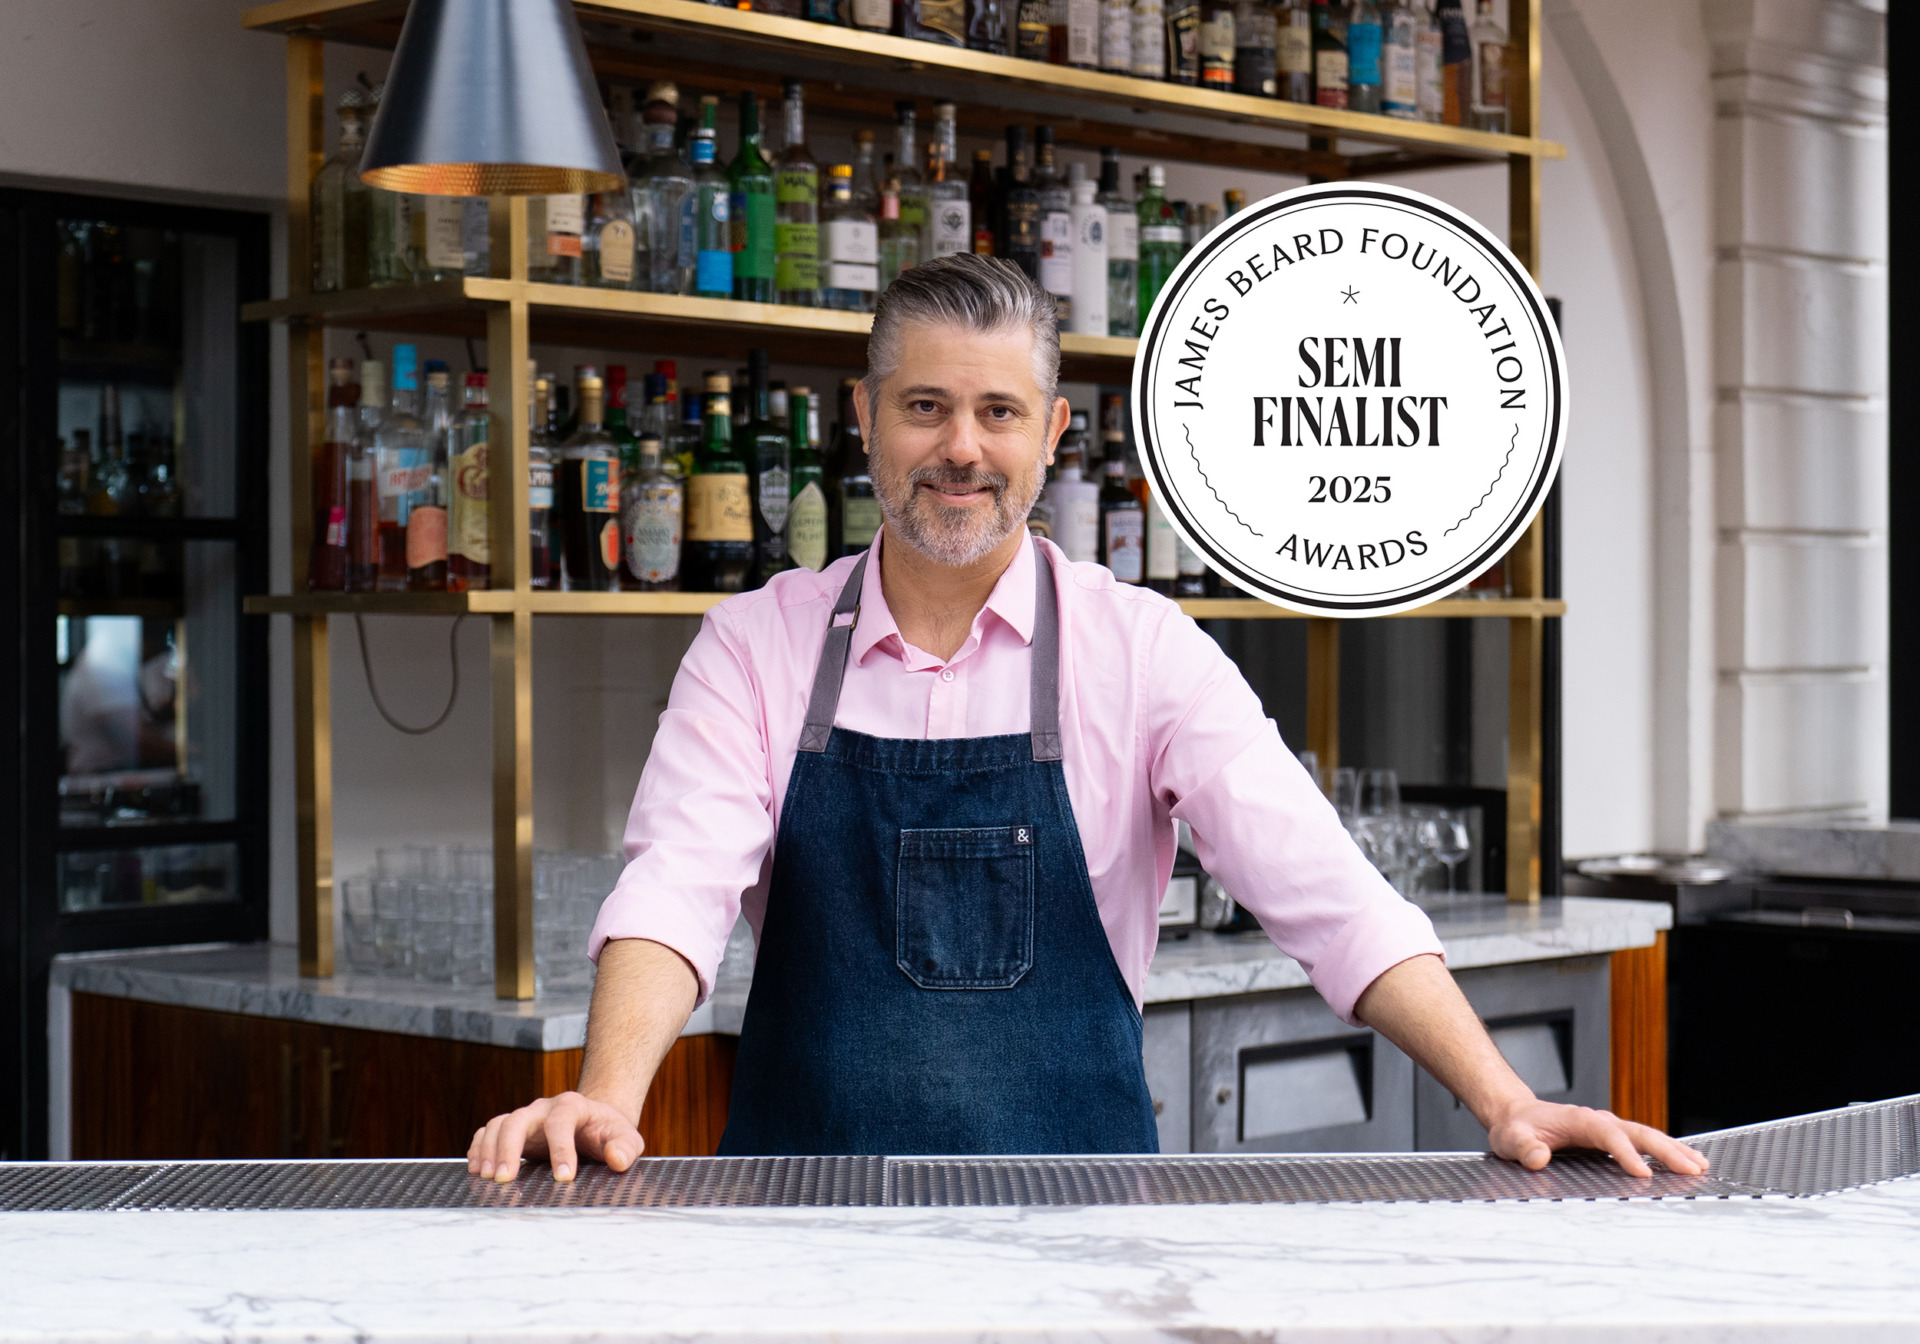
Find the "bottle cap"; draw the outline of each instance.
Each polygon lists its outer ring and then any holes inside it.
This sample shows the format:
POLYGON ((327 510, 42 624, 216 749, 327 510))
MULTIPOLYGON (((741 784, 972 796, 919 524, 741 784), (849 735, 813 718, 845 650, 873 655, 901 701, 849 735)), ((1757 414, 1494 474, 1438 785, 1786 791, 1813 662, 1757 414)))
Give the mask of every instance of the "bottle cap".
POLYGON ((869 128, 863 128, 856 130, 854 137, 856 144, 865 145, 873 145, 875 138, 874 132, 869 128))
POLYGON ((803 81, 794 77, 783 78, 783 96, 788 99, 795 99, 803 96, 803 81))
POLYGON ((1069 165, 1068 169, 1067 178, 1070 185, 1086 180, 1087 176, 1086 168, 1083 163, 1077 161, 1069 165))
POLYGON ((648 456, 659 457, 662 452, 662 441, 658 435, 649 433, 641 436, 637 443, 638 452, 643 458, 648 456))
POLYGON ((811 395, 809 386, 803 385, 796 385, 788 390, 791 397, 798 397, 811 395))
POLYGON ((1094 203, 1098 186, 1094 183, 1083 179, 1071 182, 1072 197, 1073 203, 1079 205, 1086 205, 1094 203))
POLYGON ((850 178, 852 174, 852 165, 838 163, 830 165, 829 176, 834 179, 850 178))
POLYGON ((1077 432, 1084 432, 1088 426, 1088 414, 1083 411, 1072 411, 1070 417, 1070 430, 1077 432))
POLYGON ((393 371, 392 386, 394 390, 417 390, 417 374, 418 364, 417 348, 410 344, 398 344, 393 349, 393 371))
POLYGON ((329 379, 335 385, 344 385, 352 380, 353 368, 353 362, 350 358, 342 357, 336 357, 329 361, 329 379))
POLYGON ((488 374, 479 372, 470 372, 465 377, 465 386, 469 388, 484 388, 488 386, 488 374))
POLYGON ((909 99, 897 100, 894 108, 898 117, 905 119, 916 117, 916 106, 914 101, 909 99))
POLYGON ((361 405, 370 408, 384 407, 387 403, 387 383, 385 366, 379 361, 367 360, 360 364, 359 382, 361 389, 361 405))
POLYGON ((725 395, 730 393, 732 386, 731 376, 723 372, 710 371, 705 374, 705 388, 709 395, 716 394, 725 395))
POLYGON ((1146 169, 1148 185, 1164 188, 1166 184, 1166 171, 1164 166, 1160 164, 1149 164, 1146 169))
POLYGON ((649 103, 659 102, 677 106, 679 99, 679 93, 676 83, 668 80, 661 80, 650 83, 644 96, 644 102, 649 103))

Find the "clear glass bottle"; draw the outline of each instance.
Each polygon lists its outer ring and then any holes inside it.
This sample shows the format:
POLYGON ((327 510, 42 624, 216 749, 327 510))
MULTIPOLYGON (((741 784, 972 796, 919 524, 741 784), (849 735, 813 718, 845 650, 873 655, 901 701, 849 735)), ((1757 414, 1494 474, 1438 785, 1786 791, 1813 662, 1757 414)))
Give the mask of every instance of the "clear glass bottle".
POLYGON ((1474 129, 1502 133, 1509 130, 1508 92, 1509 56, 1507 31, 1494 16, 1491 0, 1478 0, 1476 17, 1471 30, 1473 57, 1473 95, 1471 124, 1474 129))
POLYGON ((581 238, 580 283, 591 286, 621 290, 645 287, 637 283, 639 252, 630 183, 588 196, 586 226, 581 238))
POLYGON ((558 474, 560 478, 559 503, 564 575, 567 588, 576 591, 618 591, 621 556, 621 538, 618 451, 603 422, 604 382, 592 369, 576 377, 575 390, 580 404, 577 429, 561 448, 558 474))
POLYGON ((1312 45, 1314 68, 1315 103, 1322 107, 1347 108, 1349 95, 1349 63, 1345 6, 1330 0, 1312 0, 1312 45))
POLYGON ((881 188, 881 207, 877 231, 878 253, 878 292, 883 293, 900 273, 918 264, 921 230, 903 220, 899 180, 890 177, 881 188))
POLYGON ((638 279, 642 287, 656 293, 693 294, 698 252, 695 223, 696 197, 693 172, 675 147, 679 96, 677 86, 669 81, 657 81, 648 87, 639 119, 644 141, 645 157, 639 179, 632 188, 637 243, 644 248, 646 264, 638 279))
POLYGON ((1166 18, 1163 0, 1133 0, 1132 66, 1131 73, 1136 77, 1157 80, 1166 79, 1166 18))
POLYGON ((1165 194, 1165 167, 1159 164, 1149 164, 1146 171, 1146 186, 1136 207, 1139 233, 1138 296, 1137 302, 1138 320, 1144 325, 1153 303, 1183 254, 1183 229, 1165 194))
POLYGON ((879 286, 879 244, 877 223, 854 203, 852 193, 852 165, 836 164, 829 169, 829 197, 822 211, 823 250, 822 301, 824 307, 845 311, 872 312, 879 286))
POLYGON ((1040 245, 1038 278, 1042 287, 1056 299, 1056 320, 1063 329, 1070 325, 1072 309, 1073 260, 1072 193, 1056 164, 1053 127, 1044 125, 1035 129, 1037 160, 1034 186, 1039 198, 1039 225, 1040 245))
POLYGON ((851 193, 854 204, 865 211, 869 217, 877 219, 879 209, 878 178, 875 171, 875 135, 870 128, 860 128, 854 134, 855 148, 851 179, 851 193))
POLYGON ((489 449, 490 425, 488 374, 473 371, 465 376, 464 407, 450 440, 451 452, 448 475, 449 523, 447 570, 447 586, 450 591, 486 590, 490 581, 489 449))
POLYGON ((957 139, 956 108, 952 102, 936 104, 935 134, 929 145, 924 185, 927 197, 925 233, 920 250, 921 259, 932 259, 971 251, 973 226, 969 187, 961 173, 957 139))
POLYGON ((790 77, 783 84, 786 144, 775 162, 776 221, 774 227, 775 274, 774 301, 793 306, 820 307, 820 170, 806 143, 803 83, 790 77))
POLYGON ((1441 123, 1445 105, 1443 77, 1444 34, 1438 11, 1432 0, 1424 0, 1417 40, 1416 73, 1420 119, 1429 123, 1441 123))
POLYGON ((732 425, 730 375, 709 371, 704 384, 705 425, 701 447, 688 480, 683 556, 683 585, 688 591, 739 592, 746 588, 754 564, 753 513, 748 465, 737 453, 732 425))
POLYGON ((582 283, 583 236, 587 226, 587 197, 581 194, 561 194, 542 197, 527 197, 529 261, 529 279, 543 283, 578 285, 582 283))
POLYGON ((733 298, 746 301, 773 302, 774 292, 776 203, 774 172, 761 151, 760 101, 752 92, 744 92, 740 98, 738 150, 728 169, 730 188, 730 222, 733 250, 733 298))
POLYGON ((386 368, 380 361, 369 360, 361 362, 358 373, 358 403, 355 415, 353 452, 349 460, 347 588, 354 592, 372 592, 378 588, 380 560, 380 505, 376 479, 375 435, 387 409, 386 368))
POLYGON ((466 221, 469 198, 446 196, 413 194, 409 206, 409 259, 414 283, 428 283, 458 279, 466 273, 466 221))
MULTIPOLYGON (((412 249, 412 196, 369 186, 367 192, 367 283, 373 287, 387 287, 412 283, 413 278, 412 249)), ((377 111, 377 105, 366 108, 363 114, 369 125, 377 111)))
POLYGON ((416 348, 406 343, 393 347, 390 407, 374 430, 374 465, 378 507, 379 558, 377 588, 382 591, 404 591, 408 588, 407 538, 411 509, 422 496, 431 470, 426 432, 418 417, 418 368, 416 348))
POLYGON ((1137 277, 1139 257, 1139 223, 1135 205, 1122 191, 1118 148, 1108 146, 1101 149, 1101 169, 1096 200, 1107 209, 1108 335, 1137 337, 1138 300, 1137 277))
POLYGON ((694 293, 701 297, 732 298, 734 285, 731 221, 731 184, 717 163, 717 97, 710 95, 701 97, 699 125, 689 144, 695 196, 695 268, 694 293))
POLYGON ((797 385, 789 391, 790 476, 791 499, 787 522, 788 557, 793 567, 819 571, 829 562, 828 515, 824 473, 818 449, 818 415, 809 387, 797 385))
POLYGON ((367 186, 359 180, 359 164, 364 141, 363 101, 359 91, 348 91, 336 109, 340 125, 340 146, 315 175, 310 194, 313 278, 312 287, 315 292, 333 292, 367 286, 367 186))
POLYGON ((897 179, 900 202, 900 220, 904 226, 920 233, 926 225, 927 194, 919 166, 920 161, 915 104, 910 100, 901 100, 896 103, 896 141, 892 175, 897 179))
POLYGON ((1311 11, 1308 0, 1275 0, 1277 91, 1279 98, 1296 103, 1309 104, 1314 102, 1311 11))
POLYGON ((966 45, 971 49, 1001 56, 1009 55, 1011 50, 1011 13, 1018 0, 966 0, 965 9, 967 38, 966 45))
POLYGON ((1277 20, 1271 0, 1234 0, 1234 90, 1243 94, 1268 97, 1278 97, 1277 20))
POLYGON ((554 499, 554 467, 551 441, 547 432, 548 410, 552 394, 551 380, 537 372, 537 362, 529 360, 528 374, 532 385, 529 407, 528 495, 529 501, 529 584, 533 589, 545 591, 557 586, 556 559, 551 548, 551 521, 554 499))
POLYGON ((329 364, 325 427, 322 439, 312 449, 311 500, 312 517, 307 586, 312 591, 346 591, 350 516, 349 500, 350 464, 358 428, 356 409, 358 390, 353 384, 353 360, 335 357, 329 364))
POLYGON ((624 479, 621 490, 621 528, 625 569, 622 585, 640 591, 678 591, 681 582, 680 573, 685 490, 681 481, 663 466, 663 440, 650 432, 637 440, 635 470, 624 479))
POLYGON ((426 435, 424 479, 411 504, 406 529, 407 588, 411 591, 444 591, 447 586, 448 552, 448 477, 451 456, 457 440, 459 420, 452 407, 449 371, 443 363, 431 360, 426 364, 428 385, 422 419, 426 435))
POLYGON ((1376 113, 1382 111, 1382 60, 1384 35, 1381 12, 1374 0, 1355 0, 1348 12, 1347 30, 1348 78, 1348 107, 1357 112, 1376 113))
POLYGON ((1383 18, 1385 27, 1383 68, 1382 109, 1388 116, 1409 120, 1420 120, 1420 79, 1419 74, 1420 40, 1426 26, 1414 7, 1413 0, 1389 0, 1383 18))

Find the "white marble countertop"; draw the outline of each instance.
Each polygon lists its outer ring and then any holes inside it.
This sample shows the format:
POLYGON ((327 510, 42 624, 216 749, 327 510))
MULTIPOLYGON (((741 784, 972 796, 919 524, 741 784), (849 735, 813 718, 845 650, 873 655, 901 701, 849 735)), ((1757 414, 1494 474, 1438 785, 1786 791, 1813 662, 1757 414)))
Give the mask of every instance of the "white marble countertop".
POLYGON ((1819 1199, 959 1209, 13 1213, 0 1217, 0 1338, 11 1344, 140 1340, 366 1344, 480 1340, 612 1344, 628 1341, 921 1339, 958 1340, 1483 1342, 1912 1340, 1920 1336, 1920 1178, 1819 1199))
POLYGON ((1771 875, 1920 881, 1920 822, 1895 820, 1881 823, 1788 821, 1766 822, 1721 820, 1709 823, 1707 837, 1710 856, 1748 873, 1771 875))
MULTIPOLYGON (((53 964, 54 988, 200 1008, 545 1051, 578 1048, 585 1042, 586 994, 552 994, 529 1002, 498 1001, 485 987, 458 988, 344 973, 324 981, 299 977, 295 949, 266 943, 61 956, 53 964)), ((1545 900, 1537 906, 1510 905, 1498 897, 1437 897, 1424 900, 1454 969, 1610 952, 1654 943, 1657 932, 1671 925, 1671 911, 1662 903, 1573 898, 1545 900)), ((1303 968, 1260 935, 1198 934, 1161 944, 1146 983, 1146 1001, 1161 1002, 1304 987, 1310 983, 1303 968)), ((694 1014, 685 1034, 738 1033, 751 977, 750 943, 736 937, 711 999, 694 1014)))

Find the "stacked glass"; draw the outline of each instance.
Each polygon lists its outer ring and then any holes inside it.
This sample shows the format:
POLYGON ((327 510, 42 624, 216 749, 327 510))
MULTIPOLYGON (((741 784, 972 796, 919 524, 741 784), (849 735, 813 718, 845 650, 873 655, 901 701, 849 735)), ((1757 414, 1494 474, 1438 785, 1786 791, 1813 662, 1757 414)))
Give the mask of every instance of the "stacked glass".
POLYGON ((1332 799, 1342 821, 1365 856, 1403 896, 1412 897, 1427 889, 1427 874, 1436 867, 1445 869, 1445 891, 1453 891, 1455 866, 1470 850, 1470 833, 1464 813, 1432 805, 1402 803, 1396 771, 1389 769, 1357 770, 1344 766, 1333 772, 1332 799))
POLYGON ((590 991, 596 967, 587 957, 587 946, 601 903, 611 891, 625 863, 618 854, 555 853, 535 855, 535 993, 590 991))

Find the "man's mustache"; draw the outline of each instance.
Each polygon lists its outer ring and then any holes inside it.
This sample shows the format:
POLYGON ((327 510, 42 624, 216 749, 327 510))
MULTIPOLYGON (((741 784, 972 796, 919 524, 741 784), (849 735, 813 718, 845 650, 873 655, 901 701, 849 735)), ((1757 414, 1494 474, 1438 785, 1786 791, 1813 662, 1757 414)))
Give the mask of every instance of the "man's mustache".
POLYGON ((950 466, 921 467, 909 473, 908 484, 911 488, 926 484, 960 490, 983 488, 990 490, 998 497, 1004 493, 1009 483, 1009 478, 1003 474, 984 472, 976 468, 962 468, 950 466))

